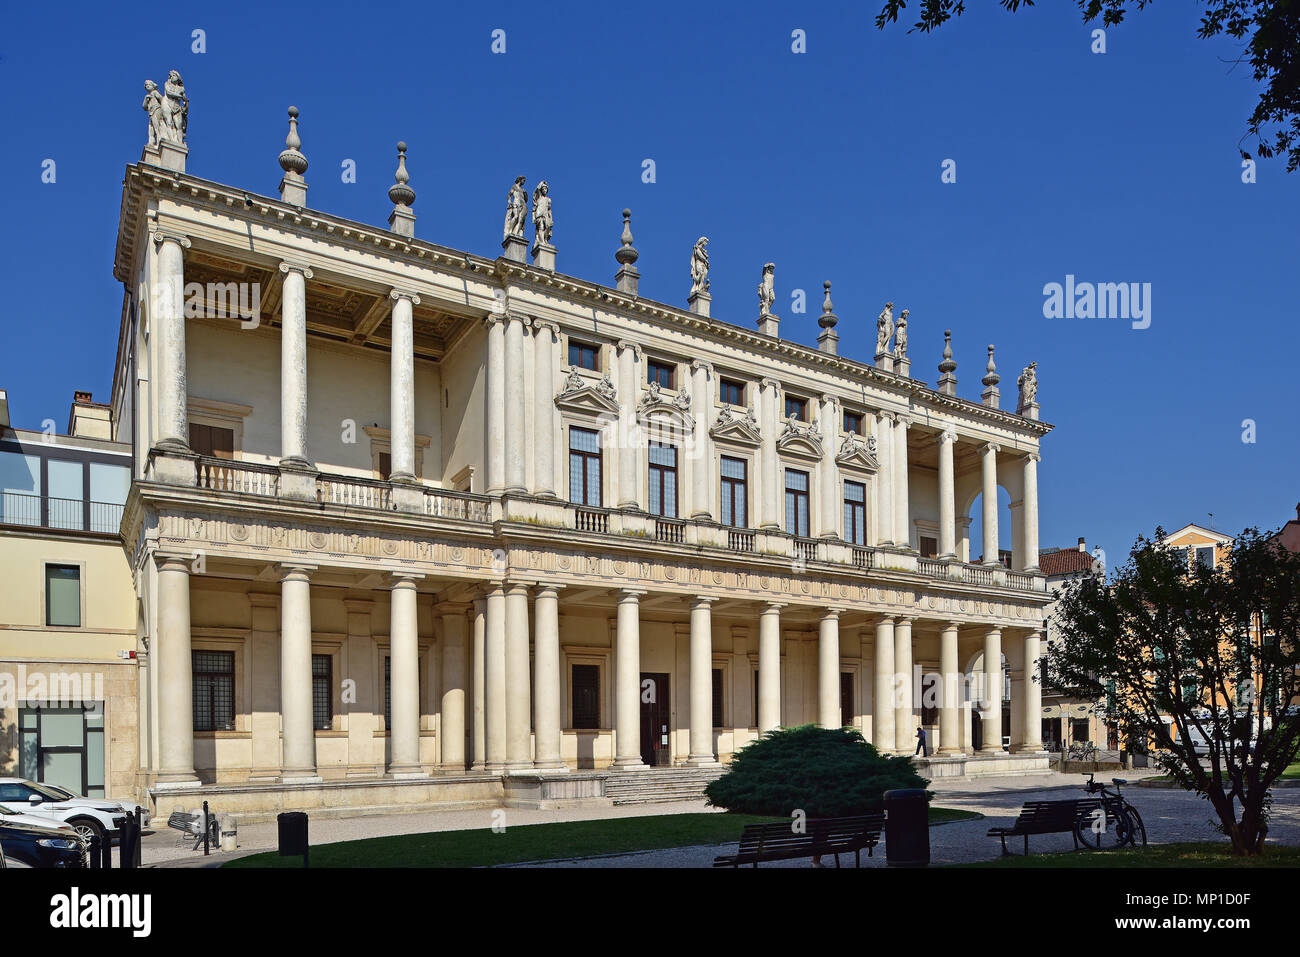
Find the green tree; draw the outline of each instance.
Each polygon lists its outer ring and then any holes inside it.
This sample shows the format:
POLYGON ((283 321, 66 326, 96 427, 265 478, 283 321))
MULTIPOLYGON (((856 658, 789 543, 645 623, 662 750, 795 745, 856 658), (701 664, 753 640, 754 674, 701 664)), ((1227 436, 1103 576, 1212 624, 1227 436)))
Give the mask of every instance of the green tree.
POLYGON ((928 782, 917 774, 909 756, 883 756, 853 728, 825 729, 810 724, 769 732, 737 752, 726 774, 710 783, 704 791, 709 803, 735 812, 786 817, 801 810, 810 818, 852 816, 882 809, 884 791, 899 788, 924 788, 928 782))
POLYGON ((1097 697, 1113 682, 1113 694, 1107 696, 1107 711, 1129 743, 1155 742, 1157 763, 1181 786, 1209 800, 1235 854, 1252 855, 1262 852, 1268 827, 1269 790, 1300 749, 1300 554, 1290 552, 1252 527, 1234 540, 1229 556, 1215 567, 1187 562, 1187 553, 1160 545, 1165 533, 1157 528, 1154 541, 1139 537, 1127 561, 1109 582, 1097 573, 1076 578, 1062 593, 1054 619, 1055 633, 1045 661, 1045 682, 1069 694, 1097 697), (1197 741, 1210 743, 1206 760, 1196 753, 1197 741))
MULTIPOLYGON (((1247 135, 1256 138, 1255 151, 1262 159, 1286 153, 1288 173, 1300 168, 1300 4, 1294 0, 1198 0, 1203 9, 1197 34, 1202 40, 1222 35, 1245 41, 1240 60, 1249 62, 1256 82, 1264 85, 1257 103, 1248 121, 1247 135)), ((1100 20, 1105 27, 1120 24, 1130 9, 1142 10, 1152 0, 1075 0, 1086 24, 1100 20)), ((920 0, 917 20, 909 31, 930 32, 965 12, 964 0, 920 0)), ((908 0, 886 0, 875 22, 879 30, 897 21, 908 0)), ((1034 5, 1033 0, 998 0, 1003 8, 1012 12, 1034 5)), ((1241 156, 1250 158, 1244 149, 1241 156)))

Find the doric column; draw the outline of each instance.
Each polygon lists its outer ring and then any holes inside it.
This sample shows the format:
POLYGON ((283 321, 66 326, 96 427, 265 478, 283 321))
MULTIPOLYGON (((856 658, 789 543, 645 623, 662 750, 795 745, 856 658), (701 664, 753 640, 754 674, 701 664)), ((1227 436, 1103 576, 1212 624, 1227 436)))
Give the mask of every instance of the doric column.
POLYGON ((413 322, 413 306, 420 304, 419 296, 392 288, 389 294, 392 301, 391 320, 390 393, 390 432, 391 478, 397 481, 413 482, 416 478, 415 457, 413 322))
POLYGON ((616 756, 612 768, 624 770, 645 768, 640 753, 640 693, 639 600, 644 591, 625 589, 620 591, 617 610, 615 662, 615 718, 616 756))
POLYGON ((938 507, 939 517, 938 558, 943 559, 956 559, 955 490, 954 449, 957 440, 956 431, 949 427, 944 429, 939 436, 939 463, 938 470, 939 500, 938 507))
POLYGON ((184 306, 184 251, 192 245, 187 237, 154 231, 153 238, 158 248, 155 263, 155 271, 150 298, 152 330, 157 340, 156 353, 160 358, 161 376, 158 392, 159 414, 159 434, 154 444, 159 447, 180 450, 189 450, 188 435, 186 337, 184 306))
POLYGON ((687 763, 692 766, 712 766, 716 764, 713 748, 712 695, 712 661, 711 598, 697 598, 692 602, 690 616, 689 664, 690 726, 689 735, 690 753, 687 763))
POLYGON ((780 458, 776 448, 776 441, 780 428, 781 417, 779 413, 781 390, 780 384, 775 379, 765 378, 760 383, 760 406, 758 414, 760 421, 761 443, 758 458, 758 464, 761 471, 760 479, 761 499, 760 524, 763 528, 781 529, 782 525, 781 499, 783 488, 780 458))
POLYGON ((446 771, 463 772, 466 767, 466 683, 467 607, 462 604, 451 604, 443 606, 442 629, 441 678, 442 682, 441 711, 441 768, 446 771))
POLYGON ((525 321, 523 317, 507 313, 505 317, 504 347, 505 351, 505 405, 504 426, 507 439, 505 446, 505 491, 513 493, 522 493, 526 491, 526 472, 525 461, 527 429, 524 390, 525 378, 523 361, 525 321))
POLYGON ((988 443, 981 449, 982 481, 982 519, 983 541, 983 565, 999 565, 998 504, 997 455, 1000 449, 996 444, 988 443))
POLYGON ((910 419, 904 415, 896 416, 894 429, 893 456, 891 462, 891 473, 893 487, 894 543, 900 547, 911 547, 911 532, 909 502, 908 461, 907 436, 910 419))
POLYGON ((313 276, 312 270, 303 265, 281 261, 279 271, 284 275, 281 308, 281 464, 305 468, 311 467, 306 452, 307 417, 307 381, 305 280, 313 276))
POLYGON ((951 621, 944 625, 940 640, 940 658, 941 686, 939 742, 941 754, 959 754, 962 750, 959 741, 960 674, 958 660, 958 646, 959 622, 951 621))
POLYGON ((485 381, 486 461, 486 490, 490 493, 499 493, 505 488, 506 402, 505 320, 503 314, 492 314, 485 318, 487 345, 487 361, 485 381))
POLYGON ((281 582, 280 677, 282 736, 281 782, 317 781, 313 714, 311 645, 310 576, 315 567, 306 565, 284 565, 281 582))
POLYGON ((471 693, 472 697, 472 770, 481 771, 486 768, 485 699, 486 643, 486 612, 487 602, 485 598, 476 598, 473 602, 472 627, 471 693))
POLYGON ((876 545, 890 545, 895 543, 894 506, 894 484, 892 467, 894 452, 893 425, 894 413, 882 411, 877 414, 877 426, 876 430, 878 470, 875 477, 877 497, 876 545))
POLYGON ((713 367, 706 361, 697 359, 692 362, 692 410, 694 418, 694 446, 692 460, 692 472, 690 517, 712 519, 715 498, 714 489, 714 465, 712 451, 712 441, 709 431, 713 417, 713 391, 710 383, 713 377, 713 367))
POLYGON ((895 625, 894 636, 895 700, 894 699, 895 749, 906 754, 914 749, 912 662, 913 657, 912 640, 912 617, 900 617, 895 625))
POLYGON ((894 679, 895 675, 894 650, 894 617, 884 616, 877 620, 875 638, 872 741, 879 752, 888 753, 895 749, 894 679))
POLYGON ((534 457, 535 495, 552 498, 556 495, 555 456, 555 375, 556 367, 555 348, 558 338, 558 327, 550 321, 533 319, 534 371, 534 457))
POLYGON ((779 603, 769 603, 764 606, 759 618, 759 694, 758 709, 759 733, 779 729, 781 722, 781 680, 780 613, 784 605, 779 603))
POLYGON ((1031 631, 1024 638, 1024 690, 1023 715, 1024 729, 1021 749, 1027 751, 1042 751, 1041 725, 1042 717, 1042 682, 1040 666, 1041 640, 1041 632, 1031 631))
POLYGON ((191 627, 190 622, 190 565, 187 557, 155 553, 157 568, 157 641, 153 662, 158 674, 159 735, 158 783, 170 785, 194 784, 198 782, 194 767, 191 627))
POLYGON ((486 755, 485 767, 489 772, 500 773, 505 767, 507 758, 506 703, 506 593, 503 585, 495 583, 488 585, 486 602, 485 649, 485 711, 484 716, 486 755))
POLYGON ((819 536, 826 538, 839 538, 842 519, 842 508, 843 500, 839 487, 838 467, 835 457, 840 429, 839 402, 833 395, 823 395, 820 401, 819 424, 822 435, 823 451, 820 468, 821 475, 819 536))
POLYGON ((1038 508, 1037 489, 1037 466, 1040 456, 1036 453, 1028 453, 1023 460, 1023 519, 1024 570, 1028 572, 1037 572, 1039 568, 1038 508))
POLYGON ((530 725, 532 709, 530 692, 529 649, 530 643, 529 626, 528 590, 526 585, 513 583, 506 586, 505 603, 505 651, 506 767, 508 771, 531 769, 533 765, 531 753, 530 725))
POLYGON ((538 770, 565 771, 567 767, 562 759, 560 645, 558 611, 558 590, 563 586, 552 584, 540 584, 535 592, 535 636, 534 640, 535 712, 534 722, 536 742, 535 766, 538 770))
POLYGON ((818 663, 818 724, 824 728, 840 728, 843 724, 840 700, 839 610, 827 608, 819 622, 818 663))
POLYGON ((995 628, 987 632, 984 644, 984 690, 982 703, 982 741, 981 752, 1002 752, 1002 733, 1001 729, 1003 677, 1001 658, 1001 631, 995 628))
POLYGON ((637 368, 641 351, 639 345, 621 339, 617 344, 619 368, 620 426, 621 433, 618 450, 618 487, 617 504, 619 508, 641 510, 639 495, 641 471, 641 452, 637 426, 636 408, 640 398, 641 391, 637 368))
POLYGON ((393 574, 394 581, 390 595, 390 686, 391 724, 389 730, 390 758, 388 772, 392 778, 423 777, 419 751, 420 725, 418 626, 416 579, 421 576, 403 572, 393 574))

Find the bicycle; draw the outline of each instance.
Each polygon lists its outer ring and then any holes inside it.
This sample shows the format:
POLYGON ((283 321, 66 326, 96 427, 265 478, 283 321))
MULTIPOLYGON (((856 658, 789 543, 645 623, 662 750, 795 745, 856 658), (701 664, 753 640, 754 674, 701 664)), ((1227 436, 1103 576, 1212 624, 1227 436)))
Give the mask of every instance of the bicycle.
POLYGON ((1087 793, 1100 795, 1101 806, 1081 816, 1075 823, 1075 833, 1083 846, 1089 849, 1101 849, 1108 832, 1113 835, 1114 847, 1147 845, 1147 836, 1144 823, 1138 810, 1121 795, 1119 788, 1128 782, 1124 779, 1111 778, 1116 790, 1110 792, 1104 783, 1095 783, 1094 774, 1090 773, 1083 788, 1087 793))
POLYGON ((1070 745, 1067 756, 1069 760, 1094 761, 1097 759, 1098 749, 1095 744, 1089 741, 1077 743, 1070 745))

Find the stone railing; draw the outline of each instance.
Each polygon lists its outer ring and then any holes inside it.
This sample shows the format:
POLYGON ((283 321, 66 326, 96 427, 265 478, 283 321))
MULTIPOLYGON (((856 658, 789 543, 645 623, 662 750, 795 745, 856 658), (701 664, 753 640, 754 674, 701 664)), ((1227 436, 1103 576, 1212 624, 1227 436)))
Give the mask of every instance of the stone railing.
POLYGON ((656 517, 654 521, 654 535, 656 540, 663 542, 675 544, 681 544, 685 543, 686 522, 680 520, 656 517))
POLYGON ((318 502, 353 507, 387 510, 392 510, 392 488, 390 484, 382 481, 323 474, 317 477, 316 488, 318 502))
POLYGON ((279 472, 277 467, 217 458, 201 457, 197 464, 197 486, 209 490, 274 497, 278 494, 279 472))
POLYGON ((436 489, 425 489, 424 514, 436 517, 480 523, 491 522, 491 500, 486 496, 436 489))

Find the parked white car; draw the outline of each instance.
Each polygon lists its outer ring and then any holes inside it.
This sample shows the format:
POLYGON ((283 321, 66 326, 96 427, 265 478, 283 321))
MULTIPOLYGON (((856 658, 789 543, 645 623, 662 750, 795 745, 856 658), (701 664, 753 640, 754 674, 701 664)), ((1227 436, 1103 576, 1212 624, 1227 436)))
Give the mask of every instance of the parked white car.
POLYGON ((94 799, 75 794, 67 789, 60 786, 43 782, 42 787, 62 795, 65 800, 105 802, 120 804, 127 811, 135 811, 140 817, 141 829, 147 829, 151 821, 151 814, 146 807, 132 800, 115 800, 111 798, 94 799))
POLYGON ((39 816, 28 813, 26 807, 17 805, 0 803, 0 824, 9 824, 60 830, 76 833, 71 825, 52 820, 46 816, 39 816))
POLYGON ((86 840, 94 838, 111 840, 116 837, 125 820, 125 810, 120 803, 98 799, 76 798, 67 799, 64 792, 53 790, 45 785, 21 778, 0 778, 0 803, 13 807, 26 807, 26 813, 48 822, 52 819, 69 825, 86 840))

